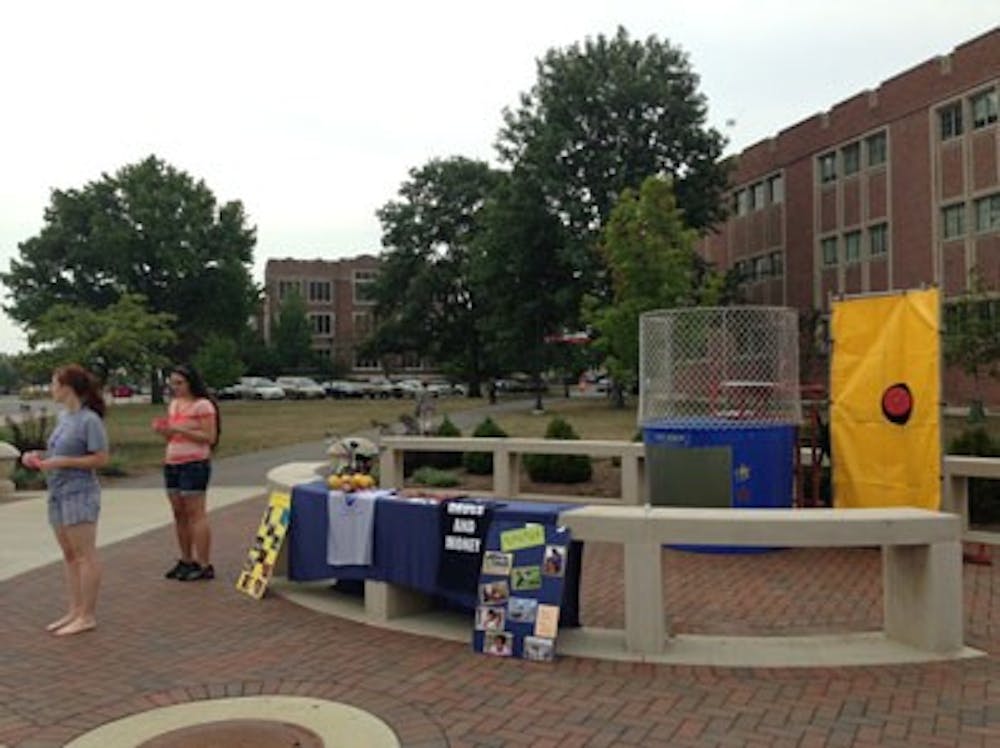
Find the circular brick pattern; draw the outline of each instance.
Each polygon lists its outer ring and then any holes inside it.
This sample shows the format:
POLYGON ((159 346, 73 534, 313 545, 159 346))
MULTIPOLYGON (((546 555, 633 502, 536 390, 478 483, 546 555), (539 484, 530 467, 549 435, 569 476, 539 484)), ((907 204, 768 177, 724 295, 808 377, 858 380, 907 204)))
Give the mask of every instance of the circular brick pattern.
POLYGON ((137 748, 203 748, 207 746, 239 746, 243 748, 324 748, 324 741, 313 731, 298 725, 275 721, 253 720, 227 720, 218 722, 177 729, 141 743, 137 748))

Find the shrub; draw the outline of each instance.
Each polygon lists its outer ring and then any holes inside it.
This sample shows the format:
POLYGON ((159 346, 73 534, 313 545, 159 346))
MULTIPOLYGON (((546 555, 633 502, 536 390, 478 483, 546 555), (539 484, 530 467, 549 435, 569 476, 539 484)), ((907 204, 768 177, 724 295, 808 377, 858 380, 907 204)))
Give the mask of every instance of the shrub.
MULTIPOLYGON (((992 524, 1000 522, 1000 481, 980 478, 968 478, 970 524, 992 524)), ((964 429, 950 444, 948 453, 984 457, 1000 457, 1000 442, 994 440, 983 426, 964 429)))
MULTIPOLYGON (((462 463, 468 473, 479 475, 487 475, 493 472, 493 456, 491 452, 468 452, 463 455, 462 463)), ((479 423, 473 432, 472 437, 489 438, 505 438, 509 435, 497 424, 488 415, 483 421, 479 423)))
MULTIPOLYGON (((404 457, 404 476, 409 476, 425 466, 442 470, 457 468, 462 466, 462 453, 458 451, 443 451, 441 452, 409 452, 404 457)), ((446 414, 441 423, 431 432, 430 436, 456 438, 462 435, 460 430, 446 414)))
MULTIPOLYGON (((579 483, 588 481, 592 474, 591 458, 586 455, 552 455, 533 454, 525 456, 524 460, 526 468, 531 479, 536 482, 547 483, 579 483)), ((559 439, 570 440, 579 438, 569 423, 558 416, 549 423, 545 435, 546 439, 559 439)))
POLYGON ((125 460, 112 454, 109 460, 108 464, 98 469, 98 473, 103 476, 112 477, 120 477, 127 476, 128 472, 125 466, 125 460))
POLYGON ((17 490, 44 490, 47 485, 44 473, 40 471, 31 470, 18 463, 12 472, 11 478, 17 490))
POLYGON ((5 417, 6 427, 10 443, 21 452, 36 450, 46 450, 48 437, 55 423, 55 416, 43 407, 37 410, 29 409, 24 412, 21 418, 14 418, 9 415, 5 417))
POLYGON ((428 466, 423 466, 416 470, 412 475, 413 482, 419 485, 442 488, 447 487, 452 487, 458 485, 460 481, 454 472, 446 470, 441 470, 428 466))

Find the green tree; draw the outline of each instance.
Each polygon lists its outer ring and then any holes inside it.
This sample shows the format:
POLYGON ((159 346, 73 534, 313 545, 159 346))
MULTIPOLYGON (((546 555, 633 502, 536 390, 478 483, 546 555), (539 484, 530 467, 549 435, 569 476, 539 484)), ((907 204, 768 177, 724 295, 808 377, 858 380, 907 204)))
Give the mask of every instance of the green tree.
POLYGON ((504 177, 483 162, 457 157, 443 160, 436 159, 410 171, 409 179, 400 186, 399 198, 386 203, 377 213, 383 229, 382 241, 384 248, 379 276, 371 291, 376 304, 377 327, 366 350, 384 360, 390 354, 417 352, 434 360, 445 374, 468 381, 471 394, 478 395, 480 383, 487 368, 476 324, 480 301, 470 283, 470 250, 478 230, 477 217, 487 198, 504 177))
POLYGON ((238 337, 247 322, 258 296, 250 275, 256 231, 248 225, 242 205, 237 200, 220 205, 206 184, 152 156, 76 189, 53 191, 40 233, 19 244, 19 258, 11 261, 9 271, 0 275, 10 294, 4 310, 33 334, 49 309, 60 304, 93 311, 107 308, 127 294, 142 294, 150 312, 173 314, 176 335, 168 354, 176 360, 191 357, 210 333, 238 337))
POLYGON ((670 176, 687 225, 700 231, 710 227, 723 217, 725 208, 722 196, 727 187, 728 165, 719 159, 726 141, 717 131, 706 126, 707 105, 686 54, 663 39, 633 40, 621 26, 611 39, 601 35, 563 49, 550 49, 537 64, 537 81, 529 93, 522 95, 517 110, 506 109, 497 147, 503 160, 526 170, 541 183, 549 208, 566 222, 576 243, 576 262, 585 283, 607 294, 608 290, 592 249, 618 197, 625 188, 637 189, 646 176, 670 176))
POLYGON ((236 341, 231 338, 215 335, 210 335, 193 359, 194 364, 209 386, 218 389, 235 383, 244 373, 244 364, 240 357, 240 352, 236 341))
POLYGON ((624 388, 633 386, 637 381, 639 360, 639 318, 642 313, 655 309, 720 303, 725 279, 707 267, 694 249, 695 231, 686 227, 669 180, 651 177, 644 181, 639 192, 625 190, 612 213, 604 234, 602 253, 611 272, 613 295, 611 303, 603 304, 592 298, 589 304, 591 322, 600 334, 595 344, 605 356, 605 365, 615 381, 618 405, 624 405, 624 388))
POLYGON ((28 338, 36 367, 50 368, 70 362, 78 362, 88 367, 104 380, 112 372, 123 371, 130 375, 140 374, 167 364, 167 352, 177 339, 173 329, 174 315, 149 311, 141 294, 125 294, 112 304, 98 310, 61 303, 50 308, 35 321, 28 338))
POLYGON ((474 289, 481 302, 477 321, 481 339, 503 371, 524 371, 530 373, 536 385, 536 409, 541 410, 541 375, 555 361, 556 353, 544 337, 557 331, 578 314, 581 288, 573 282, 573 258, 567 253, 563 226, 545 208, 544 196, 538 184, 516 170, 513 175, 496 188, 480 215, 481 231, 476 241, 471 269, 474 289))
POLYGON ((959 297, 949 301, 946 310, 946 321, 944 339, 944 355, 947 365, 956 366, 973 379, 974 387, 974 396, 970 406, 970 421, 981 421, 985 416, 981 390, 981 378, 986 377, 1000 378, 1000 304, 989 291, 978 269, 972 269, 968 291, 959 297))
POLYGON ((282 371, 293 371, 311 368, 316 355, 312 349, 312 333, 305 300, 299 293, 293 290, 283 299, 275 321, 272 326, 272 334, 273 348, 282 371))
POLYGON ((10 393, 16 391, 21 380, 21 375, 18 358, 7 354, 0 354, 0 392, 5 393, 10 393))

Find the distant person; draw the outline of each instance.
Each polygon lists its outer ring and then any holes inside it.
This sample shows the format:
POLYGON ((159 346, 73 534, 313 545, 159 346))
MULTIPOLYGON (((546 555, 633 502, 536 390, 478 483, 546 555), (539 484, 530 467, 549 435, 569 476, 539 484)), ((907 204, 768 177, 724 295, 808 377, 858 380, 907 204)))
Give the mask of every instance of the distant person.
POLYGON ((80 365, 72 364, 55 370, 51 382, 52 399, 64 408, 48 441, 46 453, 31 451, 21 457, 26 467, 47 473, 49 520, 63 554, 68 596, 68 612, 48 625, 45 629, 57 636, 75 635, 96 628, 96 603, 103 570, 96 550, 96 530, 100 510, 101 488, 95 471, 109 462, 108 438, 103 421, 105 405, 97 379, 80 365))
POLYGON ((164 475, 166 490, 173 512, 180 557, 176 564, 165 574, 166 578, 188 581, 214 579, 214 569, 210 560, 211 534, 206 511, 206 494, 211 472, 211 453, 218 441, 220 430, 219 411, 199 373, 191 366, 179 365, 170 370, 167 382, 172 395, 166 418, 154 419, 153 429, 167 440, 164 464, 164 475))

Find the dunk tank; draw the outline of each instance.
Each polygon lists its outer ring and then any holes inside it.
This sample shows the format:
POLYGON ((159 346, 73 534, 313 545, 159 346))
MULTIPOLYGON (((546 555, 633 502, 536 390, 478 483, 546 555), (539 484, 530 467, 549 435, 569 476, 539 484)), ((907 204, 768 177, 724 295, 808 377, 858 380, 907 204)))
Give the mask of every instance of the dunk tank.
MULTIPOLYGON (((802 413, 799 384, 798 321, 795 310, 777 307, 747 306, 659 310, 643 314, 640 320, 640 382, 638 414, 646 452, 647 495, 652 505, 679 507, 744 508, 789 508, 793 505, 796 436, 802 413)), ((748 549, 700 545, 695 551, 735 552, 748 549)))

